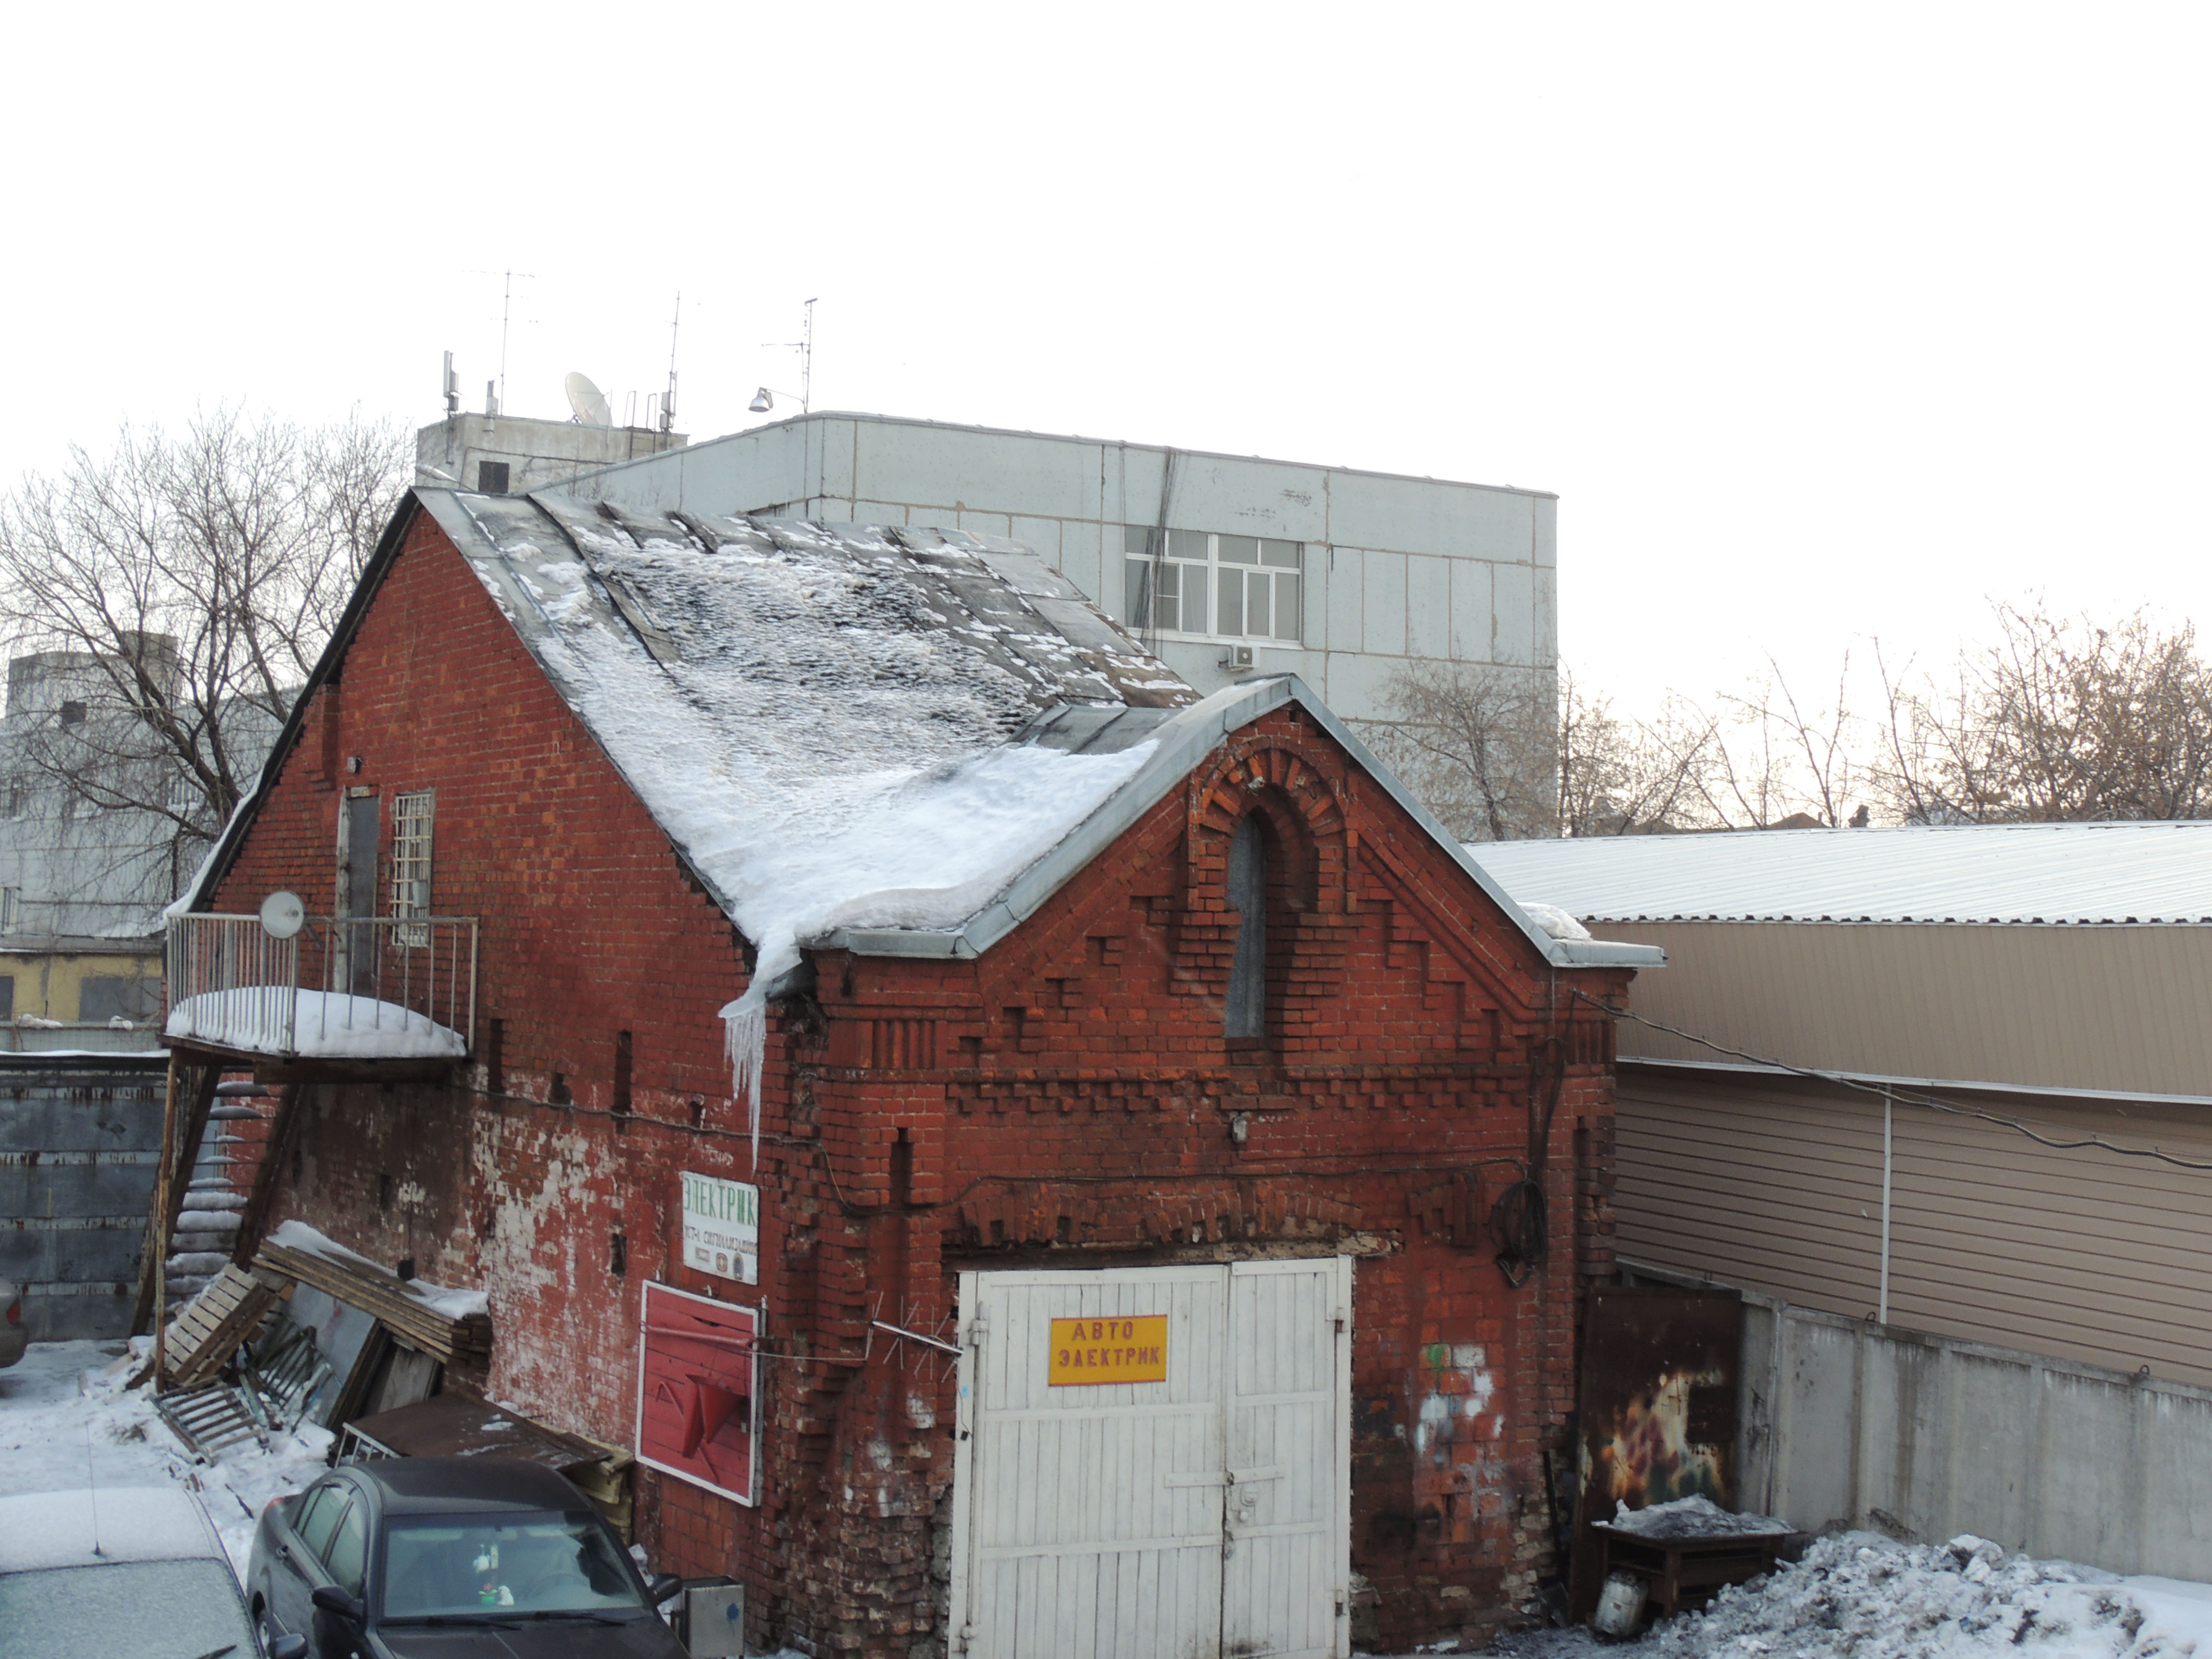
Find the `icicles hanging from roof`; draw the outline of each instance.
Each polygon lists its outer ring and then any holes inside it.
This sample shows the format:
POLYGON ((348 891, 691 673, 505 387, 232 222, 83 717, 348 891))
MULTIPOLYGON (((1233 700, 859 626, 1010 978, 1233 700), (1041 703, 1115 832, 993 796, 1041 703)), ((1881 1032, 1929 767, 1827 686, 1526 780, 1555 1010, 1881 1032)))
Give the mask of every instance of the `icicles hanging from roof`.
POLYGON ((766 1018, 765 979, 757 977, 742 997, 725 1006, 719 1013, 725 1024, 725 1054, 732 1067, 733 1099, 749 1102, 753 1168, 757 1170, 762 1109, 761 1094, 764 1062, 766 1018))

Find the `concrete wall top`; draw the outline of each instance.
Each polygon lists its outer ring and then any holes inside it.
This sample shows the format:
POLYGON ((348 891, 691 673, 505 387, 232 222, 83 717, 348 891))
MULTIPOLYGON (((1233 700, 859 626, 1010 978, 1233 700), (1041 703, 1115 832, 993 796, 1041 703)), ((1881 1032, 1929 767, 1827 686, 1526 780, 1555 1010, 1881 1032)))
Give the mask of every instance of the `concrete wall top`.
POLYGON ((1240 532, 1382 550, 1550 563, 1557 498, 1546 492, 1149 446, 838 412, 809 416, 705 441, 670 455, 640 458, 579 482, 578 493, 641 506, 720 512, 751 510, 815 495, 1105 522, 1152 524, 1158 520, 1162 468, 1171 453, 1176 468, 1166 520, 1172 527, 1240 532), (784 434, 799 436, 804 458, 792 457, 784 434))

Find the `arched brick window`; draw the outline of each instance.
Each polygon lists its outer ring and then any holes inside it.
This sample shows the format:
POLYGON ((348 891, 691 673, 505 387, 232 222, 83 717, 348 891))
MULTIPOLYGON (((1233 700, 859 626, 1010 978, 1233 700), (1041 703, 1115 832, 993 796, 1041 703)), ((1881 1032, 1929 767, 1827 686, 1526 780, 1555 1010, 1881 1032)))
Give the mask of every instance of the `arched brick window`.
POLYGON ((1267 848, 1257 811, 1243 816, 1231 838, 1226 872, 1227 904, 1240 917, 1225 1004, 1224 1029, 1228 1039, 1262 1040, 1266 1035, 1267 999, 1267 921, 1268 887, 1267 848))

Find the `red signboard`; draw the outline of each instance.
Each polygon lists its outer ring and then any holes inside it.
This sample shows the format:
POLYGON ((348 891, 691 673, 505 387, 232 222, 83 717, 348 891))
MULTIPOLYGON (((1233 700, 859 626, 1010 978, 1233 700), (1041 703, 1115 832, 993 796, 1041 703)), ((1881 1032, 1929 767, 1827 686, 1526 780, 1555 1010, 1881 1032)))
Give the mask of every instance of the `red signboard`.
POLYGON ((762 1319, 759 1310, 702 1297, 656 1283, 646 1284, 642 1304, 637 1455, 640 1462, 747 1504, 752 1504, 757 1449, 757 1343, 762 1319))

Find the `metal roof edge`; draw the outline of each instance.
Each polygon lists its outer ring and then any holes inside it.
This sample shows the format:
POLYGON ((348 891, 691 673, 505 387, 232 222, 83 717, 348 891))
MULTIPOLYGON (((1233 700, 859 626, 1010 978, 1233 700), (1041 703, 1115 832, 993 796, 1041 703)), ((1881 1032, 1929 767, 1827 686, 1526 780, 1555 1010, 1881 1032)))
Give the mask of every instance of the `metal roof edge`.
POLYGON ((1555 939, 1535 925, 1515 901, 1296 674, 1287 674, 1237 683, 1174 714, 1147 740, 1160 746, 1119 789, 956 933, 840 929, 806 943, 814 948, 842 948, 868 955, 941 957, 980 956, 1018 927, 1192 772, 1224 736, 1291 702, 1297 702, 1511 920, 1550 965, 1558 968, 1656 968, 1666 964, 1662 947, 1610 941, 1555 939))
POLYGON ((699 452, 716 445, 783 428, 796 427, 810 422, 844 421, 896 425, 1128 450, 1292 468, 1554 501, 1559 492, 1512 485, 1402 473, 1340 465, 1208 450, 1162 443, 932 420, 923 417, 860 410, 823 410, 699 439, 689 444, 621 461, 578 476, 571 483, 598 479, 655 461, 665 465, 666 456, 699 452))
POLYGON ((2033 1096, 2094 1102, 2116 1101, 2164 1105, 2212 1106, 2212 1095, 2187 1095, 2139 1091, 2089 1089, 2068 1086, 1882 1074, 1832 1068, 1800 1068, 1779 1065, 1729 1061, 1712 1061, 1620 1054, 1616 1057, 1619 1066, 1639 1066, 1856 1084, 1881 1087, 2033 1096))

